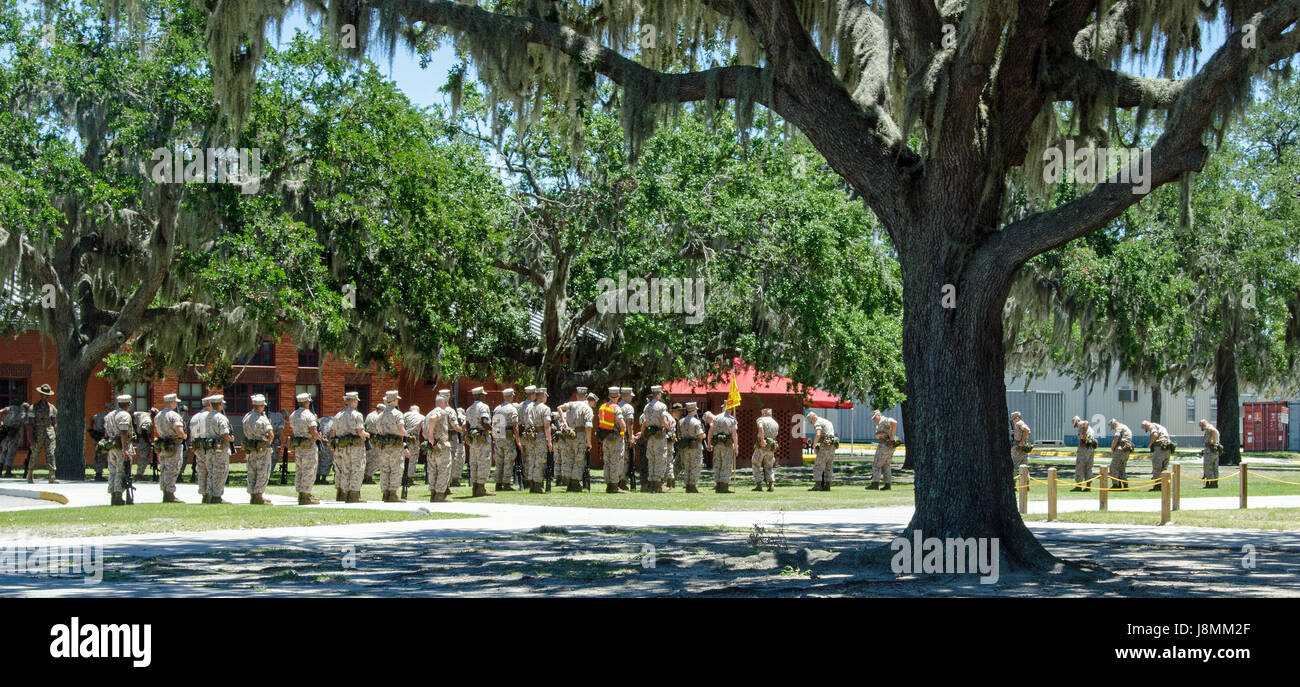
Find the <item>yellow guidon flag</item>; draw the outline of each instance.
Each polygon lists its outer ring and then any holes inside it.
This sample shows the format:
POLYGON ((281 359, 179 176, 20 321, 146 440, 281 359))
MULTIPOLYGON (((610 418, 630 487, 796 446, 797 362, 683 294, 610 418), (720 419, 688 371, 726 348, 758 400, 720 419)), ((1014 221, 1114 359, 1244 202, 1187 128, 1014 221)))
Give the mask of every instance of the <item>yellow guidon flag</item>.
POLYGON ((726 404, 726 410, 728 411, 741 405, 741 400, 740 393, 734 375, 730 383, 730 387, 726 404))

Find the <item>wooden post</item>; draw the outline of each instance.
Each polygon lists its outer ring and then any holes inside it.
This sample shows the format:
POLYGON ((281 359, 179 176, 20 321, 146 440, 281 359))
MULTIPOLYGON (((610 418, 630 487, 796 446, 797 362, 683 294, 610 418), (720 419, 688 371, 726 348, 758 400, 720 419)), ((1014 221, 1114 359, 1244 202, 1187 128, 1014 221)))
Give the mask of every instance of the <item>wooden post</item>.
POLYGON ((1051 467, 1048 469, 1047 502, 1047 521, 1055 521, 1057 514, 1057 467, 1051 467))
POLYGON ((1177 512, 1180 508, 1181 482, 1181 464, 1174 463, 1172 466, 1173 479, 1172 492, 1172 510, 1177 512))
POLYGON ((1239 509, 1248 509, 1248 464, 1245 460, 1240 463, 1239 482, 1239 509))
POLYGON ((1161 515, 1160 524, 1163 525, 1169 523, 1171 519, 1171 500, 1172 494, 1171 481, 1172 473, 1167 469, 1161 472, 1161 515))
POLYGON ((1022 515, 1027 514, 1029 481, 1029 471, 1027 465, 1021 465, 1019 469, 1018 505, 1019 511, 1022 515))
POLYGON ((1100 472, 1098 481, 1099 511, 1107 511, 1108 507, 1108 490, 1110 485, 1109 476, 1109 471, 1108 466, 1100 466, 1100 472))

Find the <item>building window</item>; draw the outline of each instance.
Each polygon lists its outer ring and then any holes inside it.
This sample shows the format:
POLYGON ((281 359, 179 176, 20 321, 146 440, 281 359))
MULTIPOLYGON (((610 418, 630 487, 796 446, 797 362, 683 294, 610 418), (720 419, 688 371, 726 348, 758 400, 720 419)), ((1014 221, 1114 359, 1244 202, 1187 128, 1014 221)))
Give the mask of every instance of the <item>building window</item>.
POLYGON ((150 384, 143 382, 136 383, 129 383, 119 387, 116 393, 119 395, 124 394, 128 394, 132 396, 132 411, 150 411, 149 396, 150 384))
POLYGON ((319 367, 320 359, 319 349, 315 347, 308 349, 300 349, 297 351, 298 361, 298 367, 303 368, 315 368, 319 367))
POLYGON ((359 397, 359 402, 357 408, 364 414, 372 409, 370 405, 370 385, 347 385, 345 388, 345 393, 353 392, 357 392, 359 397))
POLYGON ((0 378, 0 407, 7 407, 11 405, 27 402, 27 380, 15 378, 0 378))
POLYGON ((1211 397, 1209 402, 1210 408, 1209 412, 1210 416, 1209 418, 1211 423, 1217 425, 1218 422, 1217 413, 1218 408, 1217 403, 1217 397, 1211 397))
POLYGON ((278 384, 249 384, 237 383, 225 387, 224 394, 226 405, 225 411, 228 416, 243 415, 252 409, 250 400, 253 395, 260 394, 265 395, 267 402, 266 412, 276 412, 278 408, 278 384))
POLYGON ((237 358, 232 365, 247 366, 262 366, 273 367, 275 363, 274 346, 273 342, 267 341, 261 343, 256 351, 251 355, 245 358, 237 358))
POLYGON ((295 408, 297 407, 296 396, 302 393, 307 393, 312 396, 312 400, 309 406, 313 413, 319 414, 320 403, 319 396, 319 390, 317 385, 295 385, 295 408))
POLYGON ((202 411, 202 399, 204 395, 204 386, 200 383, 187 383, 183 382, 178 384, 178 389, 177 394, 179 401, 178 406, 186 410, 189 415, 202 411))
POLYGON ((1190 396, 1186 398, 1186 421, 1189 423, 1197 423, 1196 412, 1196 402, 1195 397, 1190 396))

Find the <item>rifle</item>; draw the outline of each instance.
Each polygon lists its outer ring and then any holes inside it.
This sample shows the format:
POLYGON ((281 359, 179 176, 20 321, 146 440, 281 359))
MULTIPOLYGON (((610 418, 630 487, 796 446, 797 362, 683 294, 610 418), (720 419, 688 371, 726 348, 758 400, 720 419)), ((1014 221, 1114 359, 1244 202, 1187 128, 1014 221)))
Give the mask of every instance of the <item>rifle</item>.
POLYGON ((134 505, 134 486, 132 474, 132 466, 128 455, 124 454, 123 461, 123 492, 126 505, 134 505))
POLYGON ((409 487, 414 483, 409 473, 410 463, 411 459, 409 453, 409 447, 407 447, 403 464, 401 487, 401 498, 406 500, 408 493, 409 487))
POLYGON ((287 446, 281 445, 282 453, 280 468, 280 484, 283 485, 287 484, 289 451, 287 446))
POLYGON ((158 471, 158 454, 157 450, 151 450, 150 453, 151 454, 150 465, 152 476, 154 482, 159 482, 158 471))
POLYGON ((522 452, 516 445, 515 450, 515 459, 514 461, 512 479, 517 484, 519 489, 522 490, 524 482, 524 473, 522 459, 522 452))
POLYGON ((629 490, 635 492, 637 489, 637 470, 635 442, 626 444, 628 453, 626 465, 629 483, 629 490))
POLYGON ((546 465, 544 470, 545 490, 548 494, 551 491, 555 465, 554 464, 554 450, 546 452, 546 465))
POLYGON ((585 464, 582 479, 582 483, 584 490, 589 491, 591 490, 591 475, 590 470, 591 466, 590 453, 590 449, 587 449, 585 453, 585 464))

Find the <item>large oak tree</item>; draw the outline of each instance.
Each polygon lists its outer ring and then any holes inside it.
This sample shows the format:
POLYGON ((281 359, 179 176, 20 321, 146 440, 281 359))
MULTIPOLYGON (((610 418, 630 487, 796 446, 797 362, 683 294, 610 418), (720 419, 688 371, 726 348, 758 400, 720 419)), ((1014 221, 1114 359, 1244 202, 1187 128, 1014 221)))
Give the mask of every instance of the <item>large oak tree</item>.
MULTIPOLYGON (((1163 114, 1163 131, 1151 150, 1150 188, 1174 181, 1205 164, 1207 134, 1220 129, 1248 91, 1252 77, 1293 56, 1300 45, 1300 0, 1167 0, 1061 0, 1034 2, 1003 0, 703 0, 674 2, 502 0, 483 4, 429 0, 307 2, 325 13, 330 27, 353 27, 365 46, 372 38, 384 49, 403 39, 418 47, 450 32, 492 90, 522 108, 545 85, 581 103, 599 74, 622 86, 617 103, 634 154, 662 111, 695 101, 735 100, 743 129, 760 104, 800 129, 876 214, 897 247, 904 282, 904 357, 910 406, 909 451, 916 453, 916 513, 910 526, 928 536, 998 537, 1006 565, 1028 569, 1050 568, 1055 562, 1025 528, 1013 501, 1003 378, 1001 314, 1014 273, 1029 258, 1097 230, 1143 197, 1131 183, 1100 183, 1068 203, 1037 203, 1021 192, 1038 186, 1042 149, 1056 142, 1053 107, 1061 103, 1076 113, 1079 143, 1109 145, 1108 114, 1118 107, 1163 114), (1222 27, 1227 40, 1183 79, 1177 69, 1202 49, 1202 21, 1222 27), (1159 77, 1141 76, 1122 71, 1126 55, 1161 64, 1159 77), (942 298, 955 292, 956 308, 943 307, 942 298)), ((265 39, 265 27, 297 2, 208 1, 216 86, 237 126, 265 39)))

